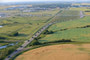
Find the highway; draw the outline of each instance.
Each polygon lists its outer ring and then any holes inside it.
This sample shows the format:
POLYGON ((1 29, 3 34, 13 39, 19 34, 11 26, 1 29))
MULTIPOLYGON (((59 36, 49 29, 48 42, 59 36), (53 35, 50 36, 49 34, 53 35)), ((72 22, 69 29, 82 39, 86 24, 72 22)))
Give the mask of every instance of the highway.
POLYGON ((41 28, 38 32, 37 30, 37 33, 33 35, 30 39, 25 41, 24 44, 23 44, 11 54, 4 60, 9 60, 14 56, 22 51, 23 51, 24 48, 34 40, 34 38, 38 37, 41 33, 51 25, 55 23, 55 22, 51 23, 50 23, 41 28))
MULTIPOLYGON (((52 22, 47 24, 37 31, 30 39, 25 41, 24 44, 23 44, 11 54, 6 58, 5 59, 5 60, 9 60, 14 56, 24 50, 25 47, 29 44, 37 37, 46 29, 53 24, 58 23, 58 21, 56 22, 52 22)), ((84 16, 81 10, 80 12, 80 18, 83 18, 84 16)))

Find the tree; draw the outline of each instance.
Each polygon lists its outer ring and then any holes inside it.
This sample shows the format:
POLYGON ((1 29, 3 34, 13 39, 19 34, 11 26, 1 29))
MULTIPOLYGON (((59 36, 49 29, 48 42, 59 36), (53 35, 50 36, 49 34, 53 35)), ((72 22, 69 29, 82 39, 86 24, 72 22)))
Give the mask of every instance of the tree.
POLYGON ((40 44, 38 40, 33 40, 30 45, 32 46, 37 45, 39 45, 40 44))
POLYGON ((45 31, 43 34, 53 34, 55 32, 46 30, 45 31))
POLYGON ((8 36, 0 35, 0 39, 6 39, 7 37, 8 36))
POLYGON ((8 36, 18 36, 20 34, 17 32, 13 32, 8 36))

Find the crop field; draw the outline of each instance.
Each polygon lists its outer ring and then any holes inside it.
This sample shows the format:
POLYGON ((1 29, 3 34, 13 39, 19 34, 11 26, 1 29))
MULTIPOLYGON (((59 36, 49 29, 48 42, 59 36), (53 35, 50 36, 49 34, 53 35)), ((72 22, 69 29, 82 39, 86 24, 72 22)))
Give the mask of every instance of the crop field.
POLYGON ((6 46, 9 48, 6 48, 0 49, 0 60, 4 59, 6 56, 16 50, 16 48, 17 48, 26 40, 30 39, 35 33, 36 32, 43 26, 47 24, 50 18, 57 14, 60 10, 61 9, 57 9, 57 8, 53 10, 44 11, 30 12, 29 13, 27 12, 23 13, 25 12, 21 13, 20 11, 14 10, 0 11, 0 13, 10 14, 10 16, 9 17, 5 16, 7 17, 0 17, 0 26, 3 26, 1 27, 0 28, 0 47, 6 46), (12 43, 16 45, 12 46, 10 45, 9 47, 9 44, 13 44, 12 43), (26 15, 35 15, 33 16, 25 16, 26 15), (20 16, 20 14, 23 15, 24 15, 24 16, 20 16), (46 16, 41 16, 44 15, 46 16), (48 16, 49 15, 51 16, 48 16), (3 54, 4 53, 6 54, 3 54))
POLYGON ((70 8, 70 10, 81 11, 83 11, 85 15, 90 15, 90 12, 84 12, 86 11, 90 11, 90 8, 88 7, 79 7, 77 8, 70 8))
POLYGON ((90 60, 90 23, 90 10, 89 3, 57 3, 44 3, 43 5, 43 2, 33 3, 26 3, 22 2, 21 4, 17 3, 13 4, 13 3, 9 5, 10 4, 3 5, 5 4, 0 4, 0 60, 5 60, 3 59, 10 60, 31 60, 29 59, 34 60, 90 60))
MULTIPOLYGON (((57 9, 43 11, 30 12, 23 12, 20 10, 0 10, 0 13, 6 13, 11 16, 16 16, 16 17, 20 15, 37 15, 37 16, 42 15, 40 16, 44 15, 48 15, 46 16, 50 15, 52 16, 53 15, 56 13, 57 13, 57 11, 61 10, 59 9, 55 8, 57 9)), ((31 16, 29 16, 29 17, 30 17, 31 16)), ((50 17, 51 16, 49 16, 49 17, 50 17)))
POLYGON ((69 39, 73 41, 84 42, 90 42, 90 30, 89 32, 90 28, 90 27, 84 27, 86 26, 90 26, 90 17, 84 17, 84 18, 72 21, 63 22, 61 23, 57 23, 51 26, 48 30, 51 31, 51 30, 55 32, 53 34, 49 34, 47 35, 43 38, 38 41, 42 42, 48 42, 56 40, 56 41, 59 40, 65 39, 69 39))
POLYGON ((89 8, 84 7, 81 7, 77 8, 70 8, 70 10, 74 10, 83 11, 90 10, 89 8))
MULTIPOLYGON (((85 15, 89 15, 90 17, 90 12, 85 12, 84 11, 85 15)), ((89 9, 89 11, 90 11, 90 10, 89 9)))
POLYGON ((58 21, 62 22, 70 20, 78 19, 80 16, 80 11, 67 10, 63 10, 63 11, 53 18, 52 21, 58 21))
POLYGON ((34 60, 89 60, 90 58, 90 46, 89 48, 90 44, 75 44, 77 45, 73 44, 59 44, 61 45, 56 45, 43 47, 31 50, 32 51, 28 51, 17 57, 15 60, 31 60, 29 59, 34 60))
POLYGON ((52 10, 48 10, 44 11, 32 12, 27 13, 23 12, 23 14, 30 14, 37 15, 48 14, 46 15, 50 14, 53 15, 57 13, 58 10, 59 12, 59 9, 54 9, 52 10))

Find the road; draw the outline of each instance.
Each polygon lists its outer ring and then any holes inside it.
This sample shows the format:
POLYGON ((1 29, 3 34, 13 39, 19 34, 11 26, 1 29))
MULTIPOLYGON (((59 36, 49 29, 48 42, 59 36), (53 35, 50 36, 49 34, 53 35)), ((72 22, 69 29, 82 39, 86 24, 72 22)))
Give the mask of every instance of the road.
MULTIPOLYGON (((34 40, 34 38, 38 37, 43 31, 53 24, 58 23, 56 22, 52 22, 47 24, 34 34, 30 39, 25 41, 24 44, 23 44, 11 54, 4 60, 9 60, 14 56, 24 50, 24 48, 34 40)), ((80 11, 80 18, 83 18, 84 16, 82 11, 80 11)))
POLYGON ((55 22, 51 23, 50 23, 41 28, 37 33, 32 36, 34 37, 32 37, 28 40, 24 42, 25 43, 21 45, 23 46, 21 46, 17 49, 10 55, 4 60, 9 60, 14 56, 24 50, 24 49, 27 45, 31 43, 32 40, 33 42, 34 38, 38 37, 41 33, 51 25, 55 23, 55 22))
MULTIPOLYGON (((50 23, 49 23, 44 26, 40 29, 28 40, 24 42, 25 43, 21 45, 23 46, 21 46, 17 49, 11 54, 6 58, 5 59, 5 60, 9 60, 14 56, 24 50, 24 48, 34 40, 34 38, 38 37, 41 33, 51 25, 57 22, 52 22, 50 23)), ((61 12, 60 10, 58 13, 53 16, 49 19, 48 18, 48 22, 50 20, 61 12)))

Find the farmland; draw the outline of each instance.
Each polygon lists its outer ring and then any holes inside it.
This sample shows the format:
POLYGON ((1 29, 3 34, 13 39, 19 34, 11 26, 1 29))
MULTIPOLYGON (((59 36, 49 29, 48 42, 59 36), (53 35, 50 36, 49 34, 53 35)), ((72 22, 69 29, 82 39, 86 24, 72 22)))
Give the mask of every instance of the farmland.
MULTIPOLYGON (((59 15, 58 13, 54 18, 53 17, 51 21, 53 22, 57 22, 51 26, 47 29, 45 30, 47 31, 42 32, 42 33, 37 39, 37 41, 38 39, 37 44, 38 42, 42 44, 40 44, 42 47, 45 43, 46 45, 46 46, 51 44, 52 45, 57 44, 55 43, 59 44, 62 43, 60 44, 64 44, 63 48, 61 48, 61 50, 59 50, 56 54, 59 53, 62 50, 64 49, 65 44, 67 44, 65 48, 66 49, 63 53, 63 51, 62 52, 63 55, 64 53, 65 52, 65 53, 64 57, 62 57, 60 58, 61 55, 60 54, 58 55, 60 57, 55 57, 56 55, 55 54, 56 53, 51 52, 56 47, 52 46, 53 47, 54 47, 54 48, 50 50, 50 55, 48 53, 46 52, 45 55, 47 55, 46 54, 50 56, 47 56, 43 56, 42 58, 38 58, 41 56, 42 53, 40 53, 42 51, 41 49, 42 49, 46 50, 45 49, 43 48, 45 47, 41 48, 40 48, 23 53, 23 54, 17 57, 16 60, 22 59, 22 56, 24 60, 25 59, 27 58, 27 60, 30 59, 35 60, 35 59, 39 60, 37 59, 41 60, 39 59, 43 60, 46 59, 48 60, 48 57, 51 57, 51 55, 53 55, 54 53, 55 56, 54 57, 50 59, 55 59, 57 58, 57 60, 60 59, 65 60, 68 59, 73 60, 75 59, 76 60, 76 56, 78 59, 79 60, 84 60, 82 59, 87 60, 90 58, 88 56, 89 56, 88 53, 89 55, 89 50, 87 54, 86 53, 84 54, 81 54, 80 52, 81 51, 84 50, 88 50, 84 47, 83 49, 82 44, 83 46, 89 44, 90 42, 90 30, 89 32, 90 28, 89 29, 90 25, 90 18, 89 16, 83 16, 85 14, 83 14, 84 13, 86 13, 82 10, 77 10, 79 9, 74 10, 70 9, 70 10, 68 9, 60 11, 59 15), (35 50, 39 51, 40 51, 40 52, 38 52, 37 53, 39 56, 37 56, 37 57, 33 55, 32 56, 31 58, 30 55, 30 54, 34 54, 33 53, 32 51, 36 52, 35 51, 35 50), (67 58, 66 52, 68 55, 67 51, 71 50, 69 49, 72 49, 72 52, 68 52, 71 53, 70 56, 68 56, 67 58), (76 53, 75 50, 77 51, 77 49, 80 50, 79 52, 80 54, 81 55, 74 54, 76 53), (73 48, 71 47, 70 46, 74 45, 72 44, 76 44, 72 47, 76 47, 77 48, 73 48), (66 47, 68 47, 69 44, 69 46, 70 48, 67 48, 66 47), (75 56, 71 56, 72 54, 75 56), (81 12, 79 11, 82 11, 82 13, 82 15, 81 12), (81 15, 82 17, 83 15, 82 19, 81 17, 81 15), (86 57, 85 54, 86 54, 87 55, 86 57), (65 55, 66 57, 66 59, 65 59, 65 55), (39 55, 39 53, 41 54, 40 55, 39 55), (39 49, 40 49, 40 50, 38 50, 39 49)), ((30 43, 32 44, 34 42, 36 42, 34 41, 32 42, 30 43)), ((37 46, 38 46, 38 44, 34 45, 37 46)), ((32 45, 33 47, 35 46, 33 45, 32 45)), ((45 46, 46 49, 47 51, 47 49, 45 46)), ((45 51, 43 52, 44 55, 44 53, 45 51)), ((55 49, 57 50, 59 49, 55 49)), ((84 51, 82 52, 84 53, 84 51)))
MULTIPOLYGON (((30 39, 30 35, 31 35, 37 31, 36 29, 38 28, 39 30, 38 26, 39 27, 45 24, 45 20, 46 22, 50 17, 50 15, 49 17, 47 16, 44 17, 44 15, 41 19, 41 17, 35 17, 37 16, 33 17, 15 17, 1 18, 0 22, 1 20, 0 25, 3 25, 5 27, 0 28, 0 33, 7 35, 15 31, 18 31, 20 35, 15 37, 9 37, 9 39, 16 40, 24 40, 28 39, 28 35, 30 39)), ((50 12, 48 11, 47 10, 46 14, 49 13, 47 14, 53 14, 51 17, 54 15, 55 14, 59 12, 60 11, 56 9, 56 10, 50 12), (52 13, 52 12, 53 12, 54 13, 52 13)), ((32 14, 40 14, 37 12, 35 13, 35 12, 32 14)), ((45 12, 43 13, 42 11, 42 14, 45 14, 45 12)))
POLYGON ((59 51, 56 53, 55 49, 56 47, 57 46, 52 46, 51 48, 48 46, 44 48, 45 47, 35 49, 24 53, 16 58, 15 60, 17 60, 22 59, 23 56, 23 59, 23 60, 27 58, 27 60, 30 59, 34 60, 38 59, 36 60, 40 59, 38 60, 42 59, 41 60, 47 59, 48 60, 49 57, 53 57, 50 59, 52 59, 56 60, 54 59, 60 60, 60 59, 64 60, 71 59, 69 60, 74 60, 78 59, 79 60, 84 60, 82 59, 86 60, 90 59, 88 54, 90 53, 88 49, 84 46, 89 45, 90 41, 90 30, 89 32, 90 28, 89 29, 90 25, 90 17, 88 16, 81 18, 80 17, 80 13, 77 9, 76 11, 74 10, 65 10, 63 11, 59 14, 54 17, 51 21, 55 21, 58 23, 51 25, 53 26, 51 26, 45 31, 40 35, 38 40, 43 46, 43 44, 47 44, 51 43, 51 45, 55 44, 56 43, 60 44, 59 42, 63 42, 61 44, 66 43, 63 45, 61 45, 60 49, 62 50, 56 49, 57 50, 59 51), (49 50, 51 50, 47 52, 44 51, 49 50), (83 54, 82 55, 80 51, 82 51, 83 54), (61 53, 62 54, 64 54, 63 58, 62 56, 61 53), (78 52, 78 54, 76 54, 74 53, 78 52), (40 57, 42 54, 42 58, 40 58, 40 57), (72 41, 73 42, 68 42, 68 41, 72 41), (52 51, 55 51, 54 54, 52 51), (43 55, 44 53, 45 55, 44 57, 43 55), (37 56, 34 55, 38 54, 37 55, 37 56), (67 43, 64 42, 66 41, 67 43), (85 51, 88 50, 87 52, 85 51), (58 54, 59 53, 60 51, 60 54, 58 54), (68 53, 68 58, 67 56, 68 53), (70 55, 72 55, 73 53, 73 56, 70 55), (63 15, 63 19, 62 17, 63 15), (72 53, 71 51, 72 49, 72 53), (36 50, 36 54, 35 52, 36 50), (86 43, 88 44, 85 44, 86 43), (47 55, 49 56, 46 56, 47 55))
POLYGON ((0 49, 0 59, 3 59, 9 54, 16 50, 16 48, 17 48, 26 40, 30 39, 32 36, 33 34, 34 36, 35 32, 37 32, 40 28, 46 24, 46 22, 49 22, 47 21, 61 10, 56 8, 55 9, 46 11, 42 11, 32 12, 27 13, 29 12, 25 13, 27 12, 23 13, 25 12, 21 13, 20 11, 14 10, 7 10, 7 11, 5 10, 1 11, 3 10, 0 11, 3 15, 3 13, 7 14, 11 14, 10 15, 8 18, 7 16, 3 17, 0 18, 0 26, 2 26, 0 29, 0 47, 8 45, 14 43, 12 44, 16 44, 16 45, 12 46, 8 46, 8 48, 6 48, 0 49), (26 16, 26 14, 30 15, 34 15, 32 16, 26 16), (17 14, 21 14, 25 16, 21 16, 17 14), (7 52, 4 54, 2 53, 7 52), (17 44, 15 43, 19 43, 17 44), (44 15, 46 16, 43 16, 44 15), (48 16, 49 15, 51 16, 48 16))
POLYGON ((52 21, 57 21, 62 22, 70 20, 77 19, 80 17, 80 11, 67 10, 63 10, 63 11, 53 18, 52 21))
POLYGON ((79 7, 77 8, 70 8, 70 10, 81 11, 83 11, 85 15, 90 15, 90 12, 86 12, 86 11, 90 11, 90 8, 88 7, 79 7))
POLYGON ((79 11, 83 11, 84 13, 85 15, 85 12, 83 10, 83 9, 88 10, 85 8, 76 8, 74 9, 70 8, 70 10, 68 10, 61 12, 59 16, 54 17, 53 20, 57 21, 58 23, 55 24, 48 28, 48 31, 52 31, 55 33, 50 34, 46 34, 44 37, 39 40, 41 43, 48 42, 56 41, 64 39, 66 40, 70 40, 78 42, 90 42, 90 30, 89 32, 90 28, 89 27, 85 27, 85 26, 89 26, 90 24, 90 17, 88 16, 82 17, 84 18, 79 19, 80 15, 79 11))
POLYGON ((32 51, 28 51, 17 57, 15 60, 30 60, 28 59, 37 60, 89 60, 90 59, 89 55, 90 57, 89 53, 90 55, 90 47, 89 49, 90 44, 80 44, 82 45, 76 44, 78 45, 70 44, 61 44, 59 45, 55 45, 43 47, 31 50, 32 51))
POLYGON ((88 27, 84 28, 84 26, 90 25, 90 17, 84 17, 84 18, 72 21, 69 21, 55 24, 51 26, 48 30, 51 31, 51 30, 55 32, 53 34, 49 34, 47 35, 43 38, 38 41, 45 42, 46 42, 49 41, 47 42, 57 40, 67 39, 71 39, 72 41, 85 42, 90 42, 90 36, 89 38, 90 34, 90 30, 89 32, 90 28, 88 27))
POLYGON ((81 7, 77 8, 70 8, 70 10, 77 10, 81 11, 90 10, 89 8, 84 7, 81 7))
MULTIPOLYGON (((0 47, 6 46, 4 47, 6 48, 0 48, 0 60, 14 60, 12 59, 19 60, 30 60, 28 59, 37 60, 48 60, 49 57, 53 57, 50 59, 59 60, 57 59, 67 60, 65 59, 72 60, 77 60, 75 59, 82 60, 86 60, 90 59, 89 57, 90 51, 89 52, 90 48, 87 46, 90 46, 90 26, 90 19, 89 15, 90 9, 89 7, 85 7, 83 6, 85 3, 79 6, 77 3, 78 7, 73 6, 71 3, 51 3, 52 4, 48 3, 44 4, 38 2, 38 4, 28 3, 27 2, 25 6, 23 3, 18 4, 18 3, 14 5, 13 4, 7 5, 9 6, 2 5, 0 9, 0 47), (60 54, 64 54, 63 56, 60 54), (52 45, 54 46, 49 46, 52 45), (58 57, 57 55, 58 53, 58 57), (44 47, 45 46, 47 47, 44 47), (36 48, 38 49, 35 49, 36 48), (19 55, 21 56, 18 56, 19 55)), ((90 6, 88 5, 90 4, 86 5, 84 6, 90 6)))

